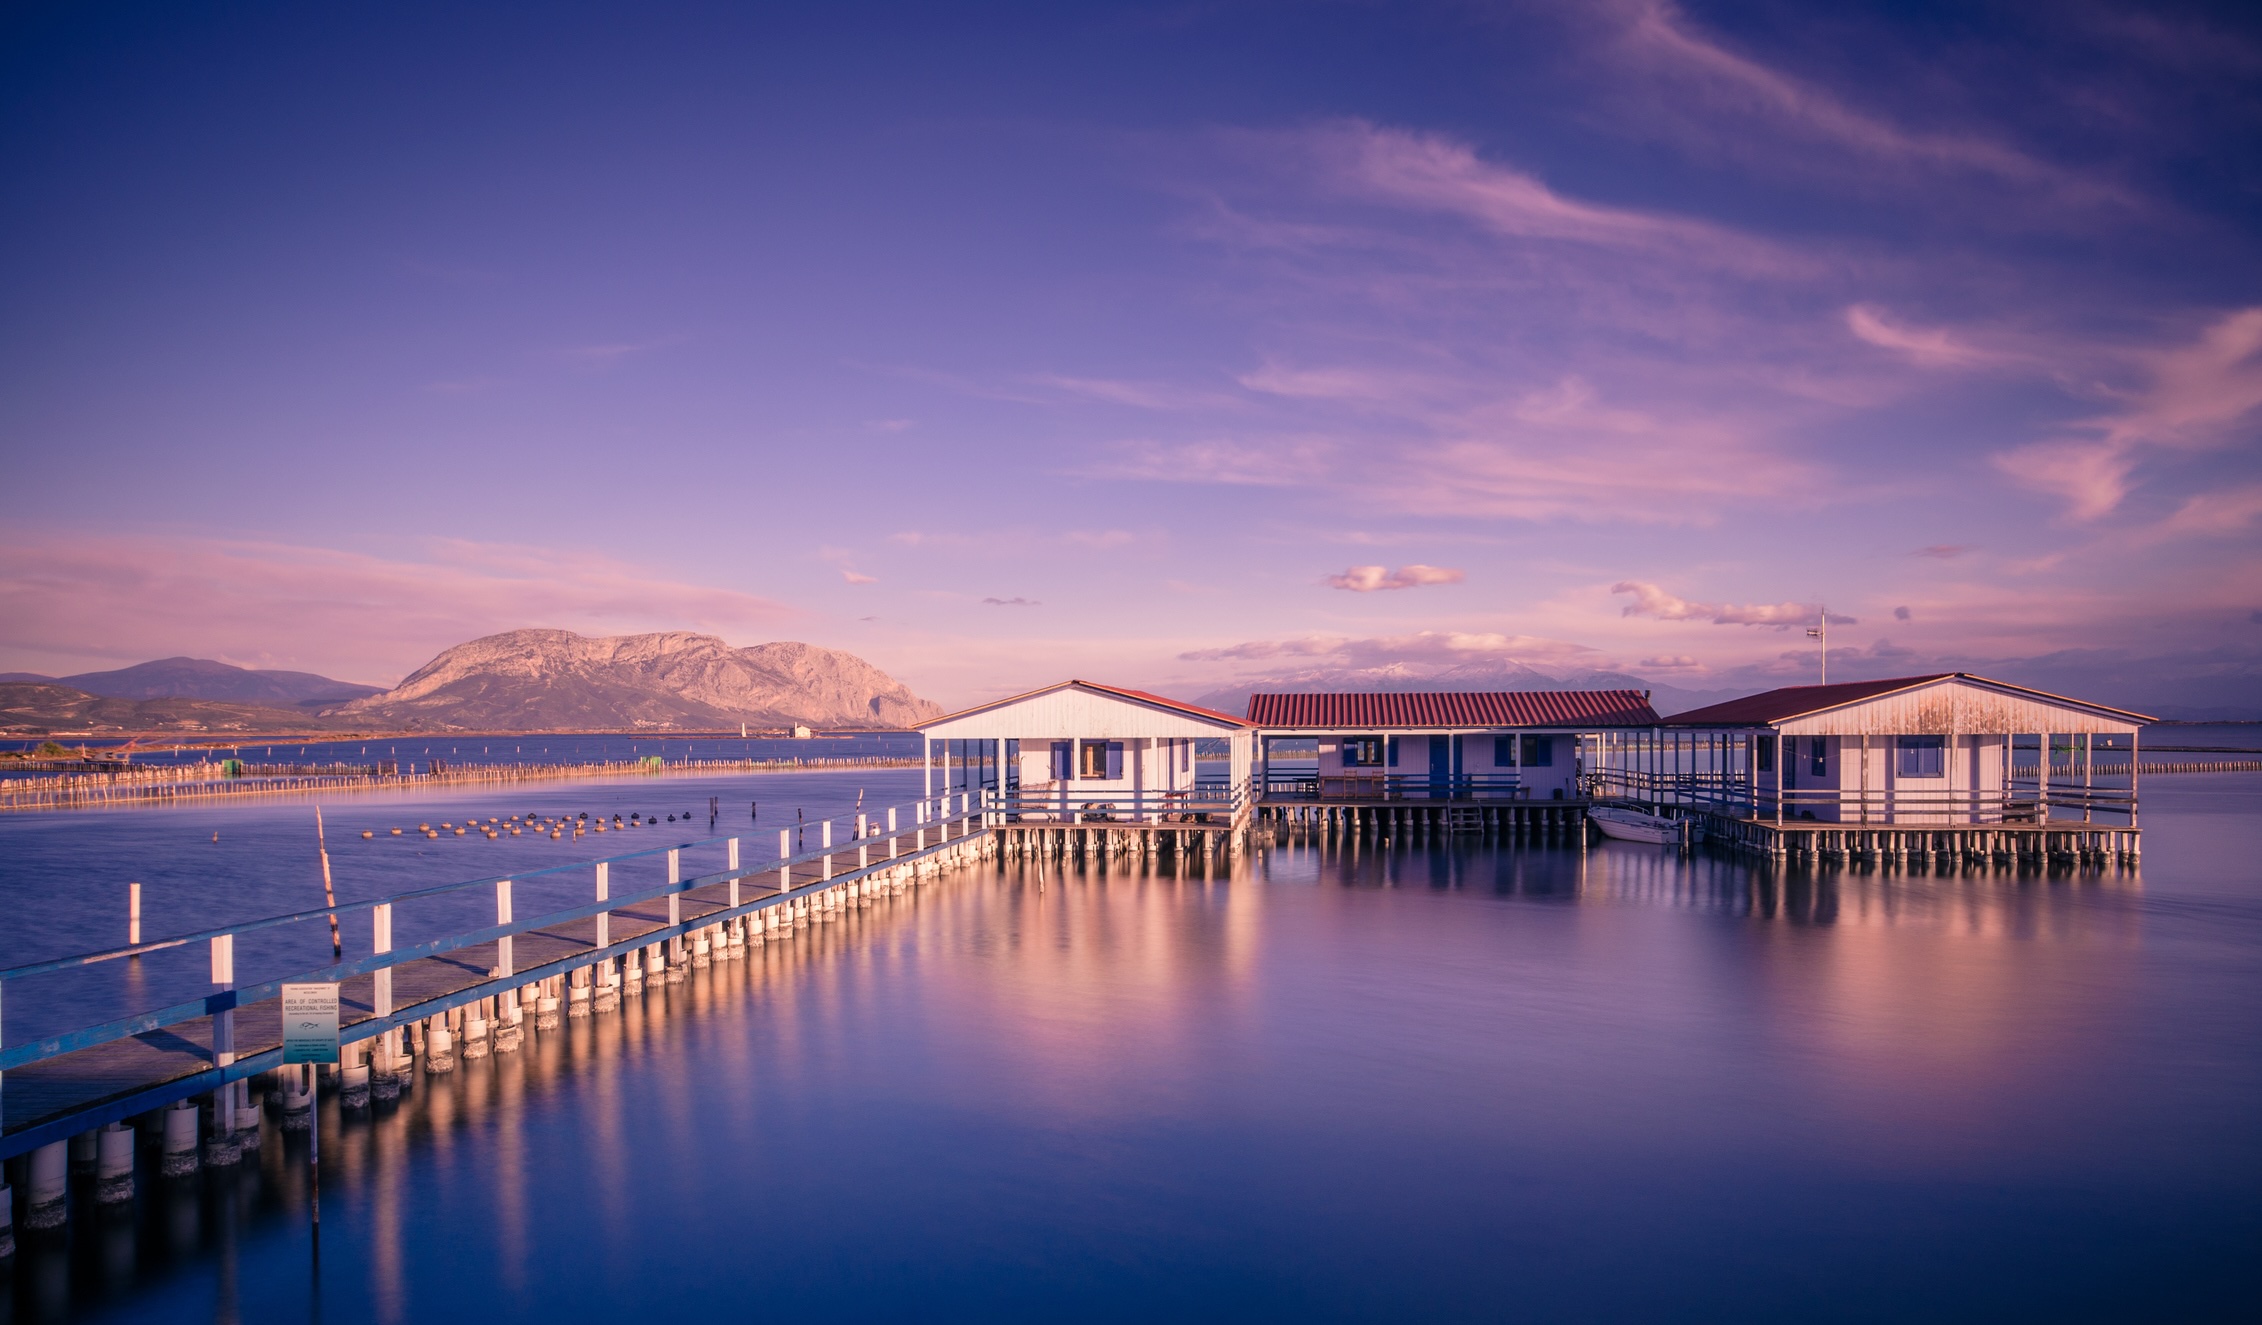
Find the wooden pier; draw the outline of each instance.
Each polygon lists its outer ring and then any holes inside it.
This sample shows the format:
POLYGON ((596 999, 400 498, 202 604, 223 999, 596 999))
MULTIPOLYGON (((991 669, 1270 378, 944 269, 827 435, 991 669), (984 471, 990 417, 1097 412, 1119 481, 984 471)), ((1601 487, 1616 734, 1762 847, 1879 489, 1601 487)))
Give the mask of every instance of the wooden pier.
POLYGON ((750 948, 835 920, 878 897, 932 884, 956 867, 996 857, 1004 841, 978 793, 954 793, 845 823, 837 843, 831 820, 806 826, 816 848, 798 852, 782 832, 778 859, 743 864, 740 838, 714 838, 547 869, 512 879, 478 880, 337 907, 338 914, 366 913, 373 952, 312 971, 237 985, 233 961, 238 936, 296 924, 327 924, 327 908, 0 971, 0 991, 92 967, 178 949, 209 948, 215 992, 203 998, 0 1049, 0 1158, 20 1157, 31 1188, 26 1227, 37 1228, 64 1218, 64 1153, 106 1165, 100 1200, 131 1198, 137 1149, 161 1177, 235 1164, 260 1133, 249 1084, 265 1076, 281 1091, 285 1129, 305 1126, 312 1076, 282 1064, 280 990, 285 981, 340 984, 340 1061, 326 1075, 349 1109, 396 1096, 422 1074, 451 1072, 460 1059, 516 1051, 529 1033, 557 1029, 565 1020, 613 1012, 650 985, 678 983, 693 969, 742 958, 750 948), (460 902, 492 893, 496 924, 414 944, 393 944, 393 910, 434 898, 460 902), (516 919, 512 896, 571 872, 589 877, 589 902, 516 919), (610 892, 615 868, 665 861, 666 882, 610 892), (724 868, 686 876, 681 863, 690 850, 722 855, 724 868), (135 1126, 155 1144, 135 1146, 135 1126))
POLYGON ((2056 863, 2088 864, 2138 863, 2141 850, 2141 830, 2133 826, 2077 822, 2008 823, 1866 824, 1768 820, 1698 810, 1689 815, 1707 842, 1780 859, 1957 863, 2010 866, 2056 863))
POLYGON ((1353 797, 1322 800, 1300 798, 1262 801, 1258 807, 1259 823, 1278 835, 1320 838, 1335 837, 1403 838, 1448 835, 1480 835, 1507 841, 1560 842, 1580 840, 1587 830, 1586 811, 1592 802, 1584 799, 1537 800, 1361 798, 1353 797))

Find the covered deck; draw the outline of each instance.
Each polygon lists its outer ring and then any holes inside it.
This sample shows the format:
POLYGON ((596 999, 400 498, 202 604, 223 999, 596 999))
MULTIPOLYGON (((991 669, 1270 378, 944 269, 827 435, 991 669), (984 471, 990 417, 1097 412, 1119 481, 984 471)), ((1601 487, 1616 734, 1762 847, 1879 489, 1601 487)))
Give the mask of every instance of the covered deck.
POLYGON ((2137 740, 2146 716, 1959 672, 1821 686, 1789 687, 1677 715, 1648 730, 1624 730, 1601 737, 1586 781, 1591 795, 1670 814, 1702 814, 1715 838, 1768 850, 1856 856, 1955 853, 1989 857, 2068 854, 2134 857, 2138 848, 2137 740), (2111 764, 2100 768, 2098 753, 2111 752, 2111 764))
POLYGON ((1651 727, 1660 721, 1643 691, 1581 691, 1258 694, 1251 697, 1248 716, 1256 734, 1260 805, 1275 807, 1323 805, 1381 810, 1447 805, 1580 800, 1584 753, 1601 732, 1630 727, 1651 727), (1286 751, 1306 745, 1311 755, 1292 759, 1286 751))

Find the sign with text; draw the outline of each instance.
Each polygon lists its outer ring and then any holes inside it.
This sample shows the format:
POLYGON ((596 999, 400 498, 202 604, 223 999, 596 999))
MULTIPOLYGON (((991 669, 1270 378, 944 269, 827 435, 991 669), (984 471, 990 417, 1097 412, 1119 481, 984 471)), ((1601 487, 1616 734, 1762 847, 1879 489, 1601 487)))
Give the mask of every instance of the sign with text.
POLYGON ((335 1063, 339 1061, 339 985, 335 983, 286 983, 281 986, 283 1057, 285 1063, 335 1063))

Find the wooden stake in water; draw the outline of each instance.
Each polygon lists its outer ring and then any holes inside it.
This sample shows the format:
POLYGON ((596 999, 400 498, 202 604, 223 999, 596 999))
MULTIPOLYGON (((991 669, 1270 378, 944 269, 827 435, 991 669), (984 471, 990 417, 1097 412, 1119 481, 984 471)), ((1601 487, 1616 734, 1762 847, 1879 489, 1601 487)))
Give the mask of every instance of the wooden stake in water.
MULTIPOLYGON (((326 906, 334 908, 335 900, 331 868, 326 848, 326 841, 321 810, 317 805, 318 848, 322 867, 326 906)), ((333 940, 334 959, 342 959, 342 942, 337 914, 334 909, 329 912, 329 925, 333 940)))
POLYGON ((306 1075, 309 1104, 309 1153, 313 1256, 317 1265, 319 1260, 319 1146, 320 1114, 318 1088, 318 1066, 313 1063, 303 1064, 306 1075))

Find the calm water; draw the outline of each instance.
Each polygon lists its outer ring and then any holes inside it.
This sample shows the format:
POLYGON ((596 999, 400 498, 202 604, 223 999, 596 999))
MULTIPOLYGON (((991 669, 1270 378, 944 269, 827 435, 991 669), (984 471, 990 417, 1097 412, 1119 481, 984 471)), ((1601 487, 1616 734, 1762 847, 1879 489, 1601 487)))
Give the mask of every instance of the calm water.
MULTIPOLYGON (((1651 849, 1275 848, 1227 879, 1024 869, 977 873, 870 910, 443 1079, 367 1120, 324 1116, 322 1320, 747 1318, 2168 1319, 2246 1319, 2262 1281, 2262 777, 2218 775, 2150 783, 2143 876, 1769 875, 1736 862, 1651 849)), ((13 1273, 14 1319, 298 1320, 314 1307, 300 1146, 270 1131, 258 1172, 145 1190, 132 1216, 77 1220, 68 1245, 26 1244, 13 1273)))

